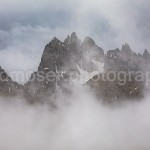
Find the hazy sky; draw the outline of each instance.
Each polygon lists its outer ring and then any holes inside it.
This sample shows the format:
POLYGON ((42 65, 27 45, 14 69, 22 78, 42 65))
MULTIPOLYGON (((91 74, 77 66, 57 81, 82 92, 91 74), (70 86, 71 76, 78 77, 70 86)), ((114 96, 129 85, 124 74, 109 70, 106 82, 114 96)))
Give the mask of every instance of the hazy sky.
POLYGON ((41 0, 0 0, 0 64, 4 69, 8 71, 15 70, 36 70, 39 63, 45 45, 55 36, 63 40, 66 36, 74 31, 78 34, 79 37, 83 40, 84 36, 90 36, 95 40, 97 44, 105 50, 114 49, 118 47, 121 48, 121 45, 126 42, 129 43, 133 50, 138 52, 142 52, 146 48, 150 51, 150 19, 149 15, 150 11, 150 0, 94 0, 90 1, 84 0, 41 0))

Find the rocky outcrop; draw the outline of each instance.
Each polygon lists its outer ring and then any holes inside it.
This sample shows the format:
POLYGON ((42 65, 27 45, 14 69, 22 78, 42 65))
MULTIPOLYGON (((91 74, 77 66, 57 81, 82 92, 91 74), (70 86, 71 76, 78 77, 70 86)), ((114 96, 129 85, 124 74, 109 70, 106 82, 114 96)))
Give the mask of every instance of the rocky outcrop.
MULTIPOLYGON (((106 56, 105 63, 105 71, 113 70, 116 71, 120 70, 125 71, 132 71, 141 70, 142 67, 143 66, 138 63, 140 60, 140 56, 139 56, 134 52, 131 50, 130 46, 126 43, 127 44, 123 45, 121 50, 117 49, 116 50, 112 50, 108 51, 106 56)), ((142 59, 144 59, 143 57, 142 59)))
MULTIPOLYGON (((113 50, 109 50, 105 56, 105 61, 104 72, 103 74, 99 74, 91 79, 87 84, 91 87, 91 90, 98 96, 96 97, 104 99, 107 101, 112 101, 128 99, 139 99, 143 97, 144 89, 145 89, 146 78, 146 74, 149 69, 150 60, 148 51, 146 49, 143 55, 139 54, 137 54, 133 51, 132 51, 130 47, 127 43, 123 45, 121 50, 117 49, 113 50), (95 82, 95 78, 97 79, 95 82)), ((148 84, 147 86, 146 88, 148 88, 148 84)))
POLYGON ((12 96, 21 95, 23 92, 23 86, 15 82, 13 82, 13 81, 5 71, 0 67, 0 96, 12 96))

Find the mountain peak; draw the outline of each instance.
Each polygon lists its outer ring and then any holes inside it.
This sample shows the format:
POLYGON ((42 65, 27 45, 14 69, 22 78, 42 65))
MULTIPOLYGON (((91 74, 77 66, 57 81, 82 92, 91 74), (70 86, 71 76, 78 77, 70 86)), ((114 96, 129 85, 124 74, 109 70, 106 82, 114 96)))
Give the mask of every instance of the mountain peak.
POLYGON ((147 59, 149 59, 150 58, 150 54, 146 48, 143 54, 143 57, 147 59))
POLYGON ((92 46, 96 45, 94 40, 91 38, 87 36, 87 38, 86 36, 83 42, 84 45, 92 46))
POLYGON ((143 55, 145 55, 149 54, 148 50, 146 48, 143 55))
POLYGON ((65 44, 69 44, 70 42, 70 36, 68 35, 66 39, 64 41, 65 44))
POLYGON ((132 51, 128 43, 126 43, 122 45, 122 51, 131 52, 132 51))
POLYGON ((72 36, 68 35, 67 37, 64 41, 64 45, 68 46, 68 45, 72 44, 79 45, 81 44, 81 41, 77 36, 75 32, 74 32, 70 35, 72 36))
POLYGON ((54 37, 50 43, 54 44, 55 45, 59 44, 61 41, 56 37, 54 37))
POLYGON ((78 38, 75 32, 74 31, 71 35, 70 40, 70 42, 74 42, 78 40, 78 38))
POLYGON ((76 37, 76 35, 77 37, 76 32, 73 32, 71 35, 71 37, 76 37))

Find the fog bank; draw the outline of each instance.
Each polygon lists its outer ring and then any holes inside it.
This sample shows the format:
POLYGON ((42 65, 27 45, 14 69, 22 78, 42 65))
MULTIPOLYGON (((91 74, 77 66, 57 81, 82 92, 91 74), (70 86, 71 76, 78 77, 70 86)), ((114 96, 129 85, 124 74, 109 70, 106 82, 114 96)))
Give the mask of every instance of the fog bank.
POLYGON ((3 150, 44 150, 50 150, 48 149, 57 150, 92 150, 90 149, 99 150, 101 149, 106 150, 150 150, 150 145, 149 141, 150 137, 150 119, 149 112, 150 104, 148 96, 146 99, 140 102, 129 102, 125 103, 121 106, 117 107, 110 107, 106 105, 105 106, 94 98, 93 94, 87 94, 86 92, 80 89, 75 91, 71 99, 66 98, 64 103, 62 103, 61 99, 57 100, 58 109, 51 110, 48 105, 29 105, 19 101, 24 101, 19 99, 13 102, 7 102, 1 99, 0 104, 0 149, 3 150))

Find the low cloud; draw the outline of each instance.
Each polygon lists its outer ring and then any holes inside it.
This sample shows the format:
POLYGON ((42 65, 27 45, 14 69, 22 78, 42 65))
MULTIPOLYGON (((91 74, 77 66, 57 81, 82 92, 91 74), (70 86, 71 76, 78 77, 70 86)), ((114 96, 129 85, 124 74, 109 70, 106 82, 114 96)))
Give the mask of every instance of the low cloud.
POLYGON ((97 150, 101 149, 106 150, 133 150, 142 149, 146 150, 150 149, 149 139, 150 137, 149 127, 150 125, 149 109, 150 105, 148 98, 140 102, 125 102, 117 106, 113 107, 107 106, 109 105, 104 105, 93 96, 91 92, 85 91, 82 87, 77 87, 74 93, 71 98, 63 98, 57 99, 57 109, 52 109, 47 105, 30 105, 23 103, 23 99, 16 98, 16 102, 11 100, 7 101, 1 98, 0 103, 0 125, 0 149, 15 150, 25 149, 40 150, 44 149, 45 150, 53 149, 54 150, 71 150, 69 149, 78 150, 89 150, 93 149, 97 150))

